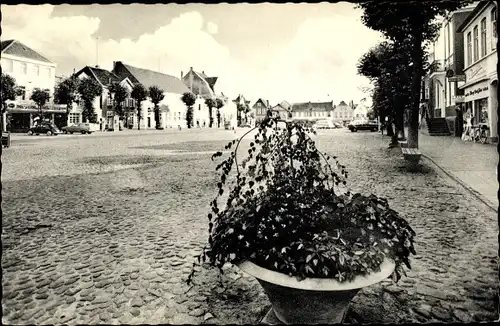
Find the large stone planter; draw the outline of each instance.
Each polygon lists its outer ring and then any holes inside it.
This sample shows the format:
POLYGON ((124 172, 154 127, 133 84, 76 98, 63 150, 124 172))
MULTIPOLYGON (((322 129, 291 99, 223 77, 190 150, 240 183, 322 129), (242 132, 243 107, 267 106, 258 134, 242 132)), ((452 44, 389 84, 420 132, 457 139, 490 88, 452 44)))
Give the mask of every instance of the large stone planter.
POLYGON ((340 283, 332 279, 311 278, 300 281, 293 277, 266 269, 248 261, 241 263, 238 267, 245 272, 255 277, 263 288, 271 302, 274 314, 283 324, 293 324, 342 323, 350 302, 360 289, 382 281, 391 275, 395 267, 394 261, 385 260, 381 266, 381 271, 364 277, 360 276, 351 282, 340 283))

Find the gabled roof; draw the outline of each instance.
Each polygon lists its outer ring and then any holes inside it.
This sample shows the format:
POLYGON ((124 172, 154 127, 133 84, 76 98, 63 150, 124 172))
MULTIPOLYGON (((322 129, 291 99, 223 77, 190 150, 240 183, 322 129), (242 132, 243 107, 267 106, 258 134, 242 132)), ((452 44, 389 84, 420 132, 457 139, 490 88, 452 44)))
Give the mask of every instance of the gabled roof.
POLYGON ((271 108, 272 111, 284 111, 289 112, 291 111, 290 108, 286 108, 281 105, 281 103, 278 104, 271 108))
POLYGON ((182 94, 186 92, 190 92, 188 88, 184 84, 181 80, 176 77, 158 72, 146 69, 130 66, 118 61, 116 65, 120 64, 129 72, 131 76, 119 76, 122 77, 134 77, 129 79, 134 83, 141 83, 144 87, 148 88, 152 86, 157 86, 169 93, 182 94))
POLYGON ((294 112, 315 111, 332 111, 333 107, 332 102, 307 102, 303 103, 296 103, 292 104, 292 109, 290 109, 294 112))
POLYGON ((342 100, 339 104, 339 106, 344 105, 342 106, 347 106, 347 104, 343 101, 342 100))
POLYGON ((77 76, 83 72, 85 72, 87 75, 92 76, 103 86, 107 87, 109 85, 114 82, 120 82, 125 78, 121 78, 112 72, 106 70, 101 68, 97 67, 86 66, 79 71, 75 74, 77 76))
POLYGON ((288 109, 292 108, 291 107, 291 106, 288 102, 284 100, 284 102, 283 100, 280 104, 283 108, 288 109))
POLYGON ((269 101, 267 100, 265 100, 261 98, 260 98, 254 103, 253 107, 259 103, 259 102, 262 103, 267 109, 269 106, 269 101))
POLYGON ((456 30, 457 33, 463 33, 471 21, 473 21, 478 15, 481 11, 491 3, 495 4, 493 3, 495 2, 485 1, 479 1, 479 3, 463 22, 456 30))
POLYGON ((7 40, 5 41, 1 41, 1 53, 25 58, 40 61, 50 63, 54 63, 49 60, 34 50, 20 42, 16 40, 7 40))

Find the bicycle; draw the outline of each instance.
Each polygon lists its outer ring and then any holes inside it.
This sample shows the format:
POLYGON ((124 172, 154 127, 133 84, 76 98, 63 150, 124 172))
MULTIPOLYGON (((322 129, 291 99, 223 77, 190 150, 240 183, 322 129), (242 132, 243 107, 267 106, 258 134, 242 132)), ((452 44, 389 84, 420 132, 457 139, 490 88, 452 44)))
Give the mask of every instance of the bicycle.
POLYGON ((479 142, 483 144, 484 144, 487 142, 489 131, 489 127, 485 125, 479 125, 474 127, 474 132, 473 141, 475 142, 479 142))

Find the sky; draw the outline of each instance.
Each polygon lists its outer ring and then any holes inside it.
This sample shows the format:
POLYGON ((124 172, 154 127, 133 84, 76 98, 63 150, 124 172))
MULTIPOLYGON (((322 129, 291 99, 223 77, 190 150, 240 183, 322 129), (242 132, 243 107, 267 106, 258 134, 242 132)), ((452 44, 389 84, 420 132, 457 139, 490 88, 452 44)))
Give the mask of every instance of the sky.
POLYGON ((291 102, 321 101, 348 102, 352 100, 356 103, 366 96, 359 88, 371 85, 367 79, 356 74, 356 64, 360 57, 382 39, 380 34, 365 27, 361 22, 361 11, 350 2, 335 3, 299 4, 179 4, 89 5, 2 5, 2 40, 16 39, 29 46, 57 64, 56 75, 68 75, 88 65, 111 70, 114 60, 180 77, 182 70, 185 74, 192 66, 195 71, 203 71, 210 77, 217 76, 216 92, 222 92, 230 98, 242 94, 253 102, 259 98, 269 99, 273 105, 284 100, 291 102))

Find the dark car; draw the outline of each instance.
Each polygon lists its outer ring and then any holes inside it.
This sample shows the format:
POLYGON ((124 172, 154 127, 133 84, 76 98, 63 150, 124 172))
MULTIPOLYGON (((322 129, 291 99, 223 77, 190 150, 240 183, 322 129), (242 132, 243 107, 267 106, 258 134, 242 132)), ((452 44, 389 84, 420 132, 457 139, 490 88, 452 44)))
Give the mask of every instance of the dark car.
POLYGON ((348 126, 349 130, 352 132, 356 132, 359 130, 369 130, 373 132, 377 131, 378 129, 378 122, 375 120, 353 120, 348 126))
POLYGON ((57 126, 56 125, 50 122, 43 122, 31 127, 28 131, 28 135, 33 135, 33 134, 37 135, 41 134, 45 134, 48 136, 56 135, 62 132, 57 128, 57 126))

